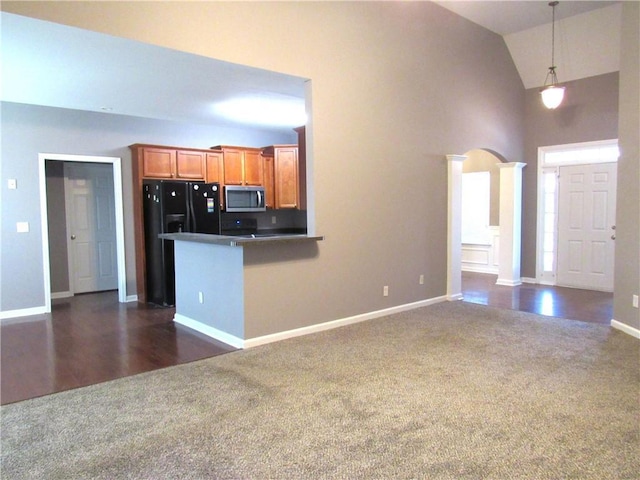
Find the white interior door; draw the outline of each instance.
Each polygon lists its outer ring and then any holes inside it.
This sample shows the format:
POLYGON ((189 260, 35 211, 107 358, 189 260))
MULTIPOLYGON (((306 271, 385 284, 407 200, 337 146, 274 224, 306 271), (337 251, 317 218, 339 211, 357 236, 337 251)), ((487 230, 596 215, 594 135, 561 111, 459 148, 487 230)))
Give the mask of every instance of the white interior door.
POLYGON ((77 163, 65 163, 65 190, 69 261, 70 269, 69 275, 71 292, 80 293, 118 289, 116 243, 115 206, 112 166, 107 164, 77 163))
POLYGON ((596 290, 613 291, 613 277, 615 242, 616 179, 617 163, 562 166, 559 170, 558 203, 557 284, 566 286, 596 290))

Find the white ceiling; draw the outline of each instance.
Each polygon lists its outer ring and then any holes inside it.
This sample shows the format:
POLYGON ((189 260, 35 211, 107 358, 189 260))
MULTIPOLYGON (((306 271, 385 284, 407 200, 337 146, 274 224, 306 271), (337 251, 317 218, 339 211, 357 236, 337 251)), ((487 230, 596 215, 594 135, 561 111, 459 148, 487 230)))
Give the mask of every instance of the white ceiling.
POLYGON ((3 101, 144 117, 204 124, 245 125, 272 130, 287 130, 300 125, 299 118, 277 126, 265 126, 262 121, 232 120, 221 117, 215 106, 232 98, 253 97, 271 103, 275 101, 299 106, 304 114, 304 99, 306 79, 230 63, 121 38, 2 12, 0 49, 2 63, 0 97, 3 101))
MULTIPOLYGON (((229 63, 121 38, 17 15, 1 12, 1 69, 0 99, 5 101, 162 119, 204 124, 241 125, 240 121, 222 118, 214 107, 215 103, 234 97, 253 95, 272 101, 283 100, 304 110, 304 100, 306 79, 229 63)), ((547 70, 547 59, 532 59, 530 34, 540 44, 535 27, 550 23, 551 9, 546 1, 438 1, 442 6, 504 36, 525 85, 528 89, 547 70), (525 65, 518 58, 517 40, 526 47, 522 55, 526 56, 535 80, 525 78, 525 65)), ((563 19, 621 2, 595 1, 562 1, 556 8, 556 19, 563 19)), ((252 127, 288 131, 299 124, 297 119, 277 127, 267 127, 254 121, 252 127)))
MULTIPOLYGON (((434 2, 490 30, 503 36, 525 30, 551 22, 553 12, 548 1, 541 1, 531 0, 527 1, 513 0, 490 1, 480 0, 457 1, 451 0, 434 2)), ((556 20, 559 20, 602 8, 620 2, 611 0, 607 1, 584 1, 566 0, 560 1, 556 8, 556 20)))

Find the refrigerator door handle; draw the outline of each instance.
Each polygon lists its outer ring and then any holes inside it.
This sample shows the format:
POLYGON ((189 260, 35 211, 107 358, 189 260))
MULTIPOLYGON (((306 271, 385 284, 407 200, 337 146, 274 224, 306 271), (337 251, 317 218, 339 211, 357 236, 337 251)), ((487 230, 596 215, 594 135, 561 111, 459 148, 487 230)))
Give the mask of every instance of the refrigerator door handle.
POLYGON ((189 227, 187 231, 192 232, 197 232, 197 228, 196 221, 193 204, 194 204, 193 184, 189 184, 188 188, 187 209, 187 214, 189 223, 189 227))

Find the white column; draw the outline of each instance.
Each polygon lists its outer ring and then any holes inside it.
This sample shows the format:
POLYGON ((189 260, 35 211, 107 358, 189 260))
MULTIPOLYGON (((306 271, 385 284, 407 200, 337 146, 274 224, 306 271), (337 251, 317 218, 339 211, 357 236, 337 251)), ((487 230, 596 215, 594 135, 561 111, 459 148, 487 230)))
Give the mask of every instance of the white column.
POLYGON ((527 164, 518 162, 497 164, 500 170, 500 197, 499 220, 499 272, 496 285, 516 286, 521 284, 521 228, 522 206, 522 170, 527 164))
POLYGON ((467 156, 461 155, 447 155, 448 165, 448 247, 447 266, 448 270, 447 279, 447 296, 448 300, 458 300, 462 299, 461 273, 461 235, 462 223, 461 219, 462 207, 462 162, 467 159, 467 156))

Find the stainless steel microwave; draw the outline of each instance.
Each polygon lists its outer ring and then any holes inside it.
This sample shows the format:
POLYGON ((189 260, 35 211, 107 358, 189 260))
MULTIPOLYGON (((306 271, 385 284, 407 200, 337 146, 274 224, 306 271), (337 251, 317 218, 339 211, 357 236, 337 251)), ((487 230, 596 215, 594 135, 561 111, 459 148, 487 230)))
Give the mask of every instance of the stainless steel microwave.
POLYGON ((228 212, 257 212, 266 210, 265 194, 264 187, 258 186, 225 186, 224 189, 225 210, 228 212))

